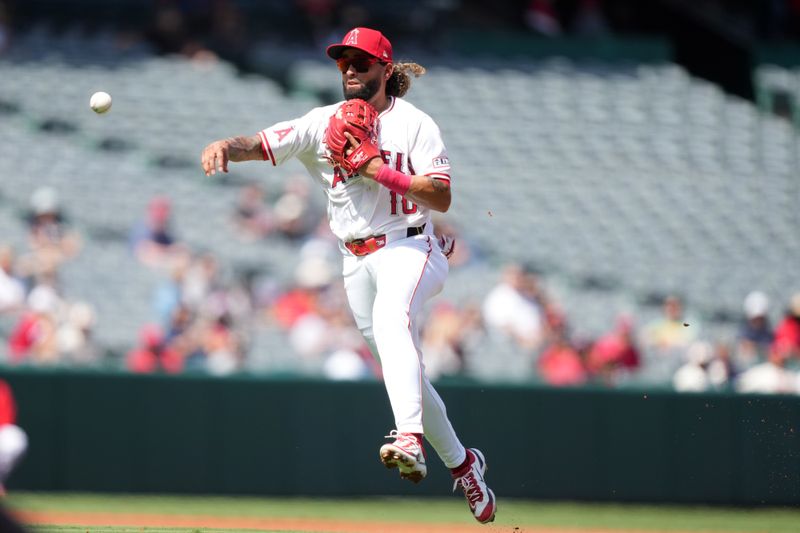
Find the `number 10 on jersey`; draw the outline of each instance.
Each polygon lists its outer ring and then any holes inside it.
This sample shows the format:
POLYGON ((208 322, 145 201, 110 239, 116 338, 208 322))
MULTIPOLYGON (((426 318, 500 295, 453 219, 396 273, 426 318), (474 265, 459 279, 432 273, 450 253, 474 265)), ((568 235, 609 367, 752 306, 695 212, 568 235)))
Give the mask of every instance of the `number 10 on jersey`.
POLYGON ((407 215, 417 213, 417 205, 404 197, 400 196, 394 191, 390 191, 390 211, 391 215, 398 215, 398 202, 403 214, 407 215))
MULTIPOLYGON (((398 198, 398 194, 392 191, 390 193, 390 215, 399 215, 398 203, 401 204, 400 208, 405 215, 417 213, 417 205, 403 197, 398 198)), ((394 160, 394 166, 397 171, 403 172, 403 153, 392 154, 392 152, 383 149, 380 153, 385 164, 390 165, 393 158, 394 160)))

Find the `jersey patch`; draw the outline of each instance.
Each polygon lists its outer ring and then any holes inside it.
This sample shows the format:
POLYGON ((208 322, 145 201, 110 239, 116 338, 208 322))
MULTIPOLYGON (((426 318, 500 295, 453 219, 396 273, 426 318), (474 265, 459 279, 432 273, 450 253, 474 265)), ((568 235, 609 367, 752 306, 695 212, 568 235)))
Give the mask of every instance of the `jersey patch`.
POLYGON ((437 157, 432 160, 432 166, 435 168, 440 168, 447 167, 450 165, 449 160, 449 158, 445 157, 437 157))

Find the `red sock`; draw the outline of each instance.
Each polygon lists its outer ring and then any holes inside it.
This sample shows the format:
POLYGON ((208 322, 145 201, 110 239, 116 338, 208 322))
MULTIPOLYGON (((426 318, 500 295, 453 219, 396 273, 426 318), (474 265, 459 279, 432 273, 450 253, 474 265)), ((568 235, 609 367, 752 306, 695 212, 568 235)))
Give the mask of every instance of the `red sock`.
POLYGON ((454 468, 450 469, 453 477, 460 477, 464 475, 468 470, 472 462, 471 452, 467 449, 465 460, 458 466, 454 468))

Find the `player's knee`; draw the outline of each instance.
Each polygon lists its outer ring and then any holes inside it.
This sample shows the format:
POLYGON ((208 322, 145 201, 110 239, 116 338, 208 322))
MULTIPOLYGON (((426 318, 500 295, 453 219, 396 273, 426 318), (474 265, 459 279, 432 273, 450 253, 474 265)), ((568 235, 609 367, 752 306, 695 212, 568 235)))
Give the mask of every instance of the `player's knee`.
POLYGON ((375 308, 373 315, 373 322, 374 336, 379 339, 385 336, 400 333, 408 332, 409 316, 407 312, 400 310, 395 306, 384 306, 381 308, 375 308))

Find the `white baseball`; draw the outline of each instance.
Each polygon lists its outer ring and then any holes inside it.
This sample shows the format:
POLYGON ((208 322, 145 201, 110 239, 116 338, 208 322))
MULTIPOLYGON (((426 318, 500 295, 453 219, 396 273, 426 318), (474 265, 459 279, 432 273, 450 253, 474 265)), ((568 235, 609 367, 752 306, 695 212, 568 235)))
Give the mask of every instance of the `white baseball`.
POLYGON ((111 108, 112 104, 112 100, 111 96, 107 92, 100 91, 93 94, 90 99, 90 106, 95 113, 101 114, 107 112, 111 108))

